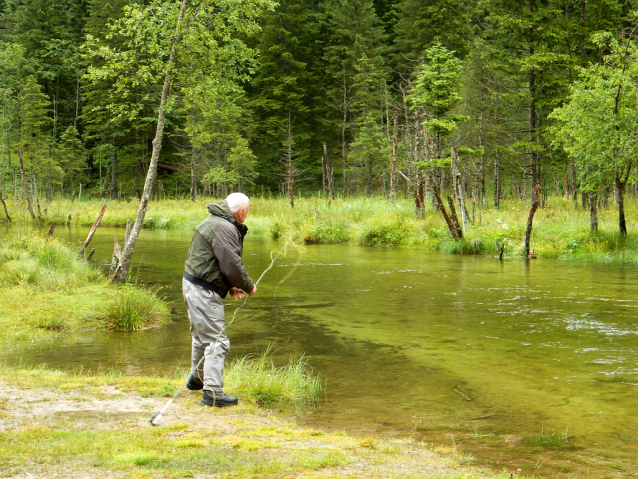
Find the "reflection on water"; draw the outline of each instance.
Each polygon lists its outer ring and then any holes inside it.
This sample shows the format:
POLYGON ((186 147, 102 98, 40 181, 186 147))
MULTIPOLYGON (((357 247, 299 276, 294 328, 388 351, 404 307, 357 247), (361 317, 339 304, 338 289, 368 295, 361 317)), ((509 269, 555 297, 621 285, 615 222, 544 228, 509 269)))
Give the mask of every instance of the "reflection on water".
MULTIPOLYGON (((638 275, 634 267, 573 264, 542 260, 527 261, 428 254, 417 250, 318 245, 306 247, 298 268, 294 252, 278 260, 228 331, 232 342, 231 357, 262 350, 269 344, 276 343, 278 361, 303 354, 328 383, 328 395, 323 405, 302 419, 308 424, 367 434, 412 434, 441 440, 441 430, 461 437, 469 431, 512 437, 539 435, 541 431, 569 435, 571 443, 579 447, 564 454, 584 471, 592 461, 610 468, 612 477, 630 477, 638 455, 638 420, 635 415, 638 380, 637 324, 638 275)), ((54 349, 35 350, 17 359, 27 363, 46 363, 53 367, 117 368, 128 374, 163 372, 189 361, 190 335, 179 288, 183 263, 190 239, 190 231, 143 231, 133 259, 140 281, 157 283, 178 308, 178 318, 162 329, 138 333, 87 333, 54 349)), ((245 262, 252 277, 257 278, 270 262, 270 252, 280 250, 281 243, 248 236, 245 247, 245 262)), ((93 260, 109 264, 114 235, 124 236, 121 230, 100 228, 91 245, 97 249, 93 260)), ((87 229, 61 228, 55 234, 79 245, 84 240, 87 229)), ((238 304, 228 299, 230 311, 238 304)))

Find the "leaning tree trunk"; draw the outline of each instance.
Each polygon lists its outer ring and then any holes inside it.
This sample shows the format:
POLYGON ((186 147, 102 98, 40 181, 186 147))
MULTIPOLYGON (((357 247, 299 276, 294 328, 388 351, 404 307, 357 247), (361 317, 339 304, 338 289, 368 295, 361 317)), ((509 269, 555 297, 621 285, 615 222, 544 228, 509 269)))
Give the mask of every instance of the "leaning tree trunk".
POLYGON ((157 126, 155 138, 152 142, 153 147, 151 158, 139 207, 135 222, 128 240, 122 252, 120 265, 117 274, 114 278, 117 282, 122 283, 126 281, 130 267, 131 260, 135 247, 137 239, 141 230, 154 183, 156 177, 158 160, 161 149, 166 112, 166 105, 169 95, 173 71, 176 59, 176 52, 180 37, 180 31, 182 27, 183 19, 188 0, 182 0, 177 22, 175 34, 173 38, 163 85, 162 93, 159 106, 157 126))

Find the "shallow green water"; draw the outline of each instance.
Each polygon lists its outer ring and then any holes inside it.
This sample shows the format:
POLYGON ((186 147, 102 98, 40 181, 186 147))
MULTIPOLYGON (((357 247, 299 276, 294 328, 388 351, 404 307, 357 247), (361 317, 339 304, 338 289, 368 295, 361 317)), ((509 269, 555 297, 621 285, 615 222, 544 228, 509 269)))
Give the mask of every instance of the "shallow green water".
MULTIPOLYGON (((326 401, 302 420, 307 424, 366 434, 412 434, 427 441, 459 440, 479 458, 510 465, 499 450, 466 439, 473 436, 534 436, 543 433, 566 434, 577 449, 562 451, 560 460, 571 461, 575 478, 583 471, 602 471, 610 477, 634 477, 638 454, 638 419, 635 414, 638 388, 638 270, 631 266, 590 265, 542 260, 529 261, 428 254, 417 250, 317 245, 305 247, 302 255, 292 249, 274 265, 229 330, 233 357, 260 350, 275 342, 279 361, 302 354, 328 383, 326 401)), ((47 363, 51 367, 117 368, 128 374, 168 371, 172 366, 188 363, 190 338, 179 286, 183 263, 190 239, 190 232, 158 230, 142 232, 134 258, 140 280, 159 284, 168 298, 175 301, 179 319, 158 330, 135 333, 87 333, 57 348, 36 350, 19 358, 5 358, 29 364, 47 363)), ((283 243, 248 236, 245 247, 245 263, 255 280, 270 263, 271 252, 279 251, 283 243)), ((93 261, 109 263, 114 235, 124 236, 122 230, 100 228, 91 245, 97 249, 93 261)), ((77 244, 83 241, 88 229, 58 227, 55 235, 77 244)), ((536 461, 529 451, 509 450, 507 456, 523 463, 536 461)), ((547 478, 545 469, 527 470, 547 478)))

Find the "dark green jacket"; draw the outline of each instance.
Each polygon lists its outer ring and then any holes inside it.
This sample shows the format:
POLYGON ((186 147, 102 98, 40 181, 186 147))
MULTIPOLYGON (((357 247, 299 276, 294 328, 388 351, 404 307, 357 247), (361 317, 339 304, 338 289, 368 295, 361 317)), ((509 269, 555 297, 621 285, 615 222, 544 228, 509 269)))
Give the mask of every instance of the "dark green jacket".
POLYGON ((254 284, 248 275, 242 262, 243 241, 248 229, 245 225, 238 223, 225 200, 221 203, 210 203, 207 208, 211 215, 197 227, 193 237, 185 264, 186 273, 214 285, 217 292, 221 297, 225 297, 229 289, 233 286, 241 289, 248 293, 252 291, 254 284))

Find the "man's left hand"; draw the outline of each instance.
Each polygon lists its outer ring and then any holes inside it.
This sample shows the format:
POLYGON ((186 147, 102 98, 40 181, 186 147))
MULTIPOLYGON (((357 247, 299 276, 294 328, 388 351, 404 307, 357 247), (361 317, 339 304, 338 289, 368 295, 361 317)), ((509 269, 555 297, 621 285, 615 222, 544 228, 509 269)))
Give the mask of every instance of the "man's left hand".
POLYGON ((230 287, 232 288, 228 291, 233 299, 236 300, 244 298, 245 295, 243 290, 240 289, 235 287, 230 287))

